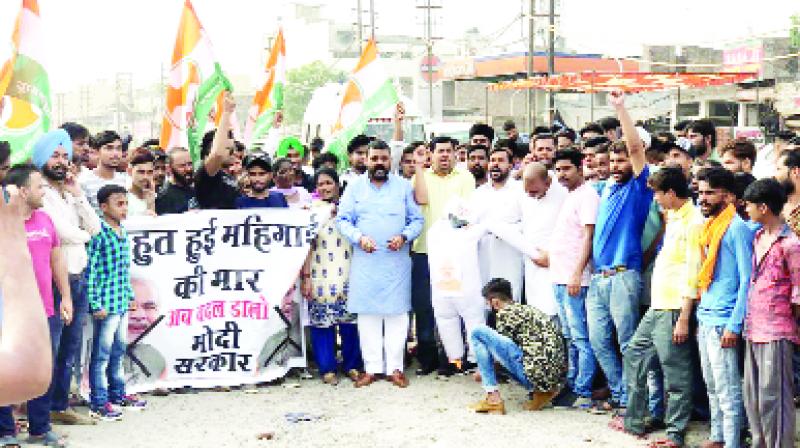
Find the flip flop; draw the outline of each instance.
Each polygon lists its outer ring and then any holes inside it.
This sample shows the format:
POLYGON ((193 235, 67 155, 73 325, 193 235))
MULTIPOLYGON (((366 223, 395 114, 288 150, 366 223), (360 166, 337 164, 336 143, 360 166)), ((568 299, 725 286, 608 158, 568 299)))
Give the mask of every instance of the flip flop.
POLYGON ((67 443, 64 437, 60 436, 53 431, 49 431, 42 435, 36 436, 30 435, 26 442, 32 445, 41 445, 49 447, 63 448, 67 446, 67 443))
POLYGON ((608 427, 613 430, 632 436, 640 440, 647 440, 648 438, 647 434, 637 434, 627 430, 624 425, 624 418, 620 417, 613 417, 609 423, 608 422, 608 427))
POLYGON ((659 439, 652 441, 648 444, 648 448, 682 448, 682 445, 680 445, 668 438, 659 439))

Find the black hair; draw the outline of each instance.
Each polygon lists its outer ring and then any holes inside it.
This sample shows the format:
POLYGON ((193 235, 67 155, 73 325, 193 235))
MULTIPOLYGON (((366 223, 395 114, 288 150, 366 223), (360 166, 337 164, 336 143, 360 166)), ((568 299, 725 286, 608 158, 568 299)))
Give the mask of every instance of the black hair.
POLYGON ((546 140, 552 140, 555 145, 556 141, 556 137, 553 134, 548 132, 549 133, 540 133, 533 136, 533 141, 546 140))
POLYGON ((29 185, 30 178, 33 173, 40 172, 33 164, 21 164, 10 168, 5 177, 3 183, 5 186, 12 185, 21 188, 29 185))
POLYGON ((314 137, 311 141, 309 146, 312 151, 316 150, 320 151, 324 148, 325 144, 325 142, 322 138, 318 137, 314 137))
POLYGON ((151 151, 147 149, 143 148, 139 148, 131 153, 129 165, 132 167, 138 165, 146 163, 155 163, 155 158, 151 151))
POLYGON ((370 138, 365 135, 361 134, 357 135, 351 139, 347 146, 347 154, 351 154, 358 148, 364 146, 369 146, 371 142, 370 138))
POLYGON ((611 153, 621 154, 622 153, 629 155, 629 151, 628 150, 627 145, 624 139, 611 143, 608 147, 608 151, 611 153))
POLYGON ((603 118, 598 121, 599 126, 606 132, 619 128, 621 125, 620 121, 615 117, 608 116, 603 118))
POLYGON ((7 162, 10 157, 11 151, 10 144, 6 141, 4 141, 0 140, 0 164, 3 164, 7 162))
MULTIPOLYGON (((234 141, 235 150, 239 152, 245 152, 246 150, 246 146, 241 142, 237 140, 234 141)), ((307 154, 307 151, 304 152, 307 154)))
POLYGON ((555 155, 553 159, 553 164, 560 160, 567 160, 571 162, 576 168, 581 169, 584 156, 582 153, 574 149, 566 149, 562 150, 556 151, 555 155))
POLYGON ((477 145, 468 145, 467 148, 467 153, 468 155, 475 151, 477 151, 481 150, 485 151, 487 158, 488 158, 490 151, 489 147, 485 145, 479 144, 477 145))
POLYGON ((783 141, 788 142, 795 138, 796 136, 797 135, 793 132, 784 130, 786 131, 779 131, 775 134, 775 138, 783 141))
POLYGON ((508 120, 504 122, 503 126, 503 130, 507 132, 508 131, 512 129, 516 129, 516 125, 514 121, 512 120, 508 120))
POLYGON ((106 130, 99 133, 95 136, 95 143, 97 146, 97 148, 101 148, 103 146, 113 142, 117 140, 122 140, 120 136, 116 131, 110 130, 106 130))
POLYGON ((655 137, 656 137, 653 141, 654 145, 656 140, 663 140, 663 141, 668 143, 672 143, 676 142, 676 138, 674 134, 665 131, 661 131, 661 132, 656 133, 655 137))
POLYGON ((72 141, 78 140, 85 139, 89 137, 89 132, 87 128, 80 124, 73 122, 65 122, 59 127, 66 131, 72 141))
POLYGON ((648 184, 652 190, 663 192, 673 191, 678 198, 687 199, 690 195, 688 179, 680 168, 671 166, 659 169, 648 178, 648 184))
POLYGON ((482 123, 473 124, 469 130, 469 135, 470 139, 475 135, 482 135, 488 138, 489 142, 492 142, 494 139, 494 129, 490 126, 486 124, 482 123))
POLYGON ((584 148, 589 148, 599 146, 603 144, 609 144, 612 142, 605 136, 596 136, 598 137, 593 137, 587 140, 584 144, 584 148))
POLYGON ((743 199, 748 202, 756 204, 766 204, 770 211, 775 215, 781 215, 782 210, 787 200, 786 192, 781 183, 773 178, 764 178, 755 181, 747 187, 743 195, 743 199))
POLYGON ((437 144, 450 144, 454 150, 458 143, 453 139, 449 137, 445 136, 437 136, 432 139, 430 145, 430 150, 434 150, 437 144))
POLYGON ((538 136, 536 135, 543 134, 550 134, 552 130, 548 127, 544 126, 536 126, 531 134, 531 137, 538 136))
POLYGON ((676 131, 680 132, 686 130, 689 125, 690 125, 691 121, 692 120, 681 120, 676 123, 673 128, 676 131))
POLYGON ((321 168, 315 172, 314 179, 314 183, 315 189, 319 178, 322 175, 327 175, 333 179, 334 183, 339 184, 339 177, 335 169, 325 168, 321 168))
POLYGON ((737 199, 743 199, 744 194, 746 190, 756 179, 753 175, 749 173, 740 172, 734 174, 735 189, 734 193, 737 199))
MULTIPOLYGON (((779 156, 784 158, 784 164, 788 169, 796 168, 800 167, 800 150, 784 150, 779 156)), ((0 162, 2 159, 0 156, 0 162)))
POLYGON ((735 193, 736 187, 735 179, 733 173, 721 167, 712 167, 710 168, 705 168, 698 173, 698 182, 703 181, 707 182, 711 188, 718 189, 723 189, 731 193, 735 193))
POLYGON ((501 278, 491 278, 483 287, 481 292, 484 298, 488 299, 491 295, 504 301, 512 301, 512 289, 511 284, 508 280, 501 278))
POLYGON ((745 138, 737 138, 726 143, 720 151, 720 156, 721 156, 730 151, 737 160, 742 160, 747 159, 751 161, 751 166, 755 164, 757 155, 755 146, 752 142, 745 138))
POLYGON ((283 158, 276 159, 272 165, 273 175, 277 175, 281 165, 286 164, 292 165, 291 161, 287 158, 283 157, 283 158))
POLYGON ((576 140, 576 134, 574 130, 570 128, 565 128, 556 133, 556 137, 566 137, 574 143, 576 140))
POLYGON ((150 149, 152 147, 156 147, 160 148, 160 143, 159 139, 153 138, 151 138, 146 140, 141 144, 141 148, 142 147, 150 149))
POLYGON ((713 149, 716 145, 716 129, 714 124, 711 120, 707 119, 700 119, 692 122, 687 126, 687 131, 693 131, 702 135, 704 138, 710 136, 711 138, 711 146, 713 149))
POLYGON ((494 147, 494 149, 503 149, 503 148, 513 152, 515 148, 516 144, 516 142, 512 140, 508 139, 499 139, 495 142, 494 147))
POLYGON ((593 132, 602 135, 604 132, 603 128, 600 125, 596 123, 593 122, 588 124, 579 130, 579 135, 583 138, 585 133, 589 132, 593 132))
POLYGON ((106 204, 111 196, 115 194, 123 194, 127 195, 127 190, 123 187, 117 184, 109 184, 100 188, 97 194, 97 200, 98 204, 106 204))
POLYGON ((385 141, 380 139, 377 139, 370 142, 368 150, 369 149, 374 149, 391 151, 390 147, 385 141))
POLYGON ((416 149, 417 147, 421 146, 425 146, 425 142, 421 141, 415 141, 413 142, 412 142, 403 149, 403 154, 413 153, 416 149))
POLYGON ((319 169, 323 164, 328 163, 333 163, 336 167, 339 161, 337 156, 334 154, 329 152, 325 152, 316 157, 312 162, 312 167, 315 171, 319 169))
POLYGON ((508 156, 508 161, 511 162, 514 155, 512 150, 511 149, 507 147, 503 147, 495 146, 494 148, 490 150, 487 154, 489 158, 495 153, 504 153, 508 156))

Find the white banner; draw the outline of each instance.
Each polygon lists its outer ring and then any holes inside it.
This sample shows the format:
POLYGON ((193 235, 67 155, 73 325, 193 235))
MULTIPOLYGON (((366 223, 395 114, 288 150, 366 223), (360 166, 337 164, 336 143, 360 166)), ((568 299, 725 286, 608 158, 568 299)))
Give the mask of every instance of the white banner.
MULTIPOLYGON (((128 393, 183 386, 200 387, 228 386, 269 381, 282 376, 292 367, 305 367, 305 356, 299 296, 296 290, 297 278, 317 230, 330 215, 303 210, 278 209, 251 209, 247 210, 211 210, 156 217, 137 217, 126 222, 131 248, 131 276, 135 298, 130 308, 128 327, 128 349, 124 362, 128 393)), ((84 359, 84 373, 88 373, 88 354, 84 359)), ((92 334, 90 323, 85 335, 90 339, 92 334)), ((90 340, 83 347, 91 347, 90 340)))

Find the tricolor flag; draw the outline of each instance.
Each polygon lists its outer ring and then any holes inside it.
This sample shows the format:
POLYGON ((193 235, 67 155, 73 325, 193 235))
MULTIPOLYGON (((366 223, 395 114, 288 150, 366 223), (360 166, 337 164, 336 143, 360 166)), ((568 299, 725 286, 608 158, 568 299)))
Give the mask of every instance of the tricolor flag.
POLYGON ((353 137, 363 132, 369 119, 374 118, 398 102, 398 96, 392 81, 388 76, 381 63, 375 41, 370 39, 361 56, 345 88, 338 118, 332 129, 333 135, 325 151, 333 153, 339 158, 341 166, 346 166, 348 158, 346 149, 349 142, 353 137))
POLYGON ((285 59, 286 55, 285 44, 282 29, 280 29, 271 50, 266 66, 265 77, 262 88, 255 94, 252 105, 249 110, 245 130, 245 142, 249 145, 254 141, 264 136, 270 129, 276 112, 283 108, 284 90, 284 85, 286 77, 286 68, 285 59))
POLYGON ((186 0, 184 5, 172 58, 172 64, 168 80, 165 115, 163 120, 160 143, 162 148, 167 149, 179 146, 188 148, 195 162, 200 161, 200 144, 209 116, 221 91, 233 89, 214 56, 211 43, 205 31, 199 21, 190 1, 186 0))
POLYGON ((13 53, 0 69, 0 140, 9 141, 12 150, 11 163, 18 164, 26 161, 30 156, 33 145, 38 138, 50 129, 51 121, 51 106, 49 78, 44 66, 46 58, 42 24, 37 0, 23 0, 21 9, 16 21, 12 37, 13 53))

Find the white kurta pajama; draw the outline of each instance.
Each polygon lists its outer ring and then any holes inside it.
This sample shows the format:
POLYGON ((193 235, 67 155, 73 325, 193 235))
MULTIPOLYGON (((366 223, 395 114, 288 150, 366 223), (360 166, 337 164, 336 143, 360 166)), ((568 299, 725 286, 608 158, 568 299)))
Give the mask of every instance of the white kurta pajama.
MULTIPOLYGON (((480 240, 478 251, 480 263, 480 271, 481 285, 486 284, 491 278, 504 278, 511 283, 514 302, 520 302, 522 297, 523 269, 523 257, 519 250, 507 242, 493 234, 487 233, 480 240)), ((491 180, 474 191, 472 198, 472 206, 477 218, 478 223, 488 224, 490 222, 497 222, 509 225, 517 225, 520 221, 521 217, 518 205, 519 196, 523 190, 520 181, 509 178, 502 188, 493 188, 491 180)))
POLYGON ((540 256, 541 252, 547 252, 550 242, 550 238, 561 207, 567 196, 568 190, 551 177, 551 183, 545 195, 541 199, 532 198, 523 191, 517 195, 517 205, 521 218, 519 227, 504 225, 497 223, 489 224, 489 230, 510 244, 524 254, 525 293, 526 303, 535 307, 547 315, 554 316, 558 315, 558 307, 554 294, 551 275, 548 268, 536 265, 530 258, 540 256))

